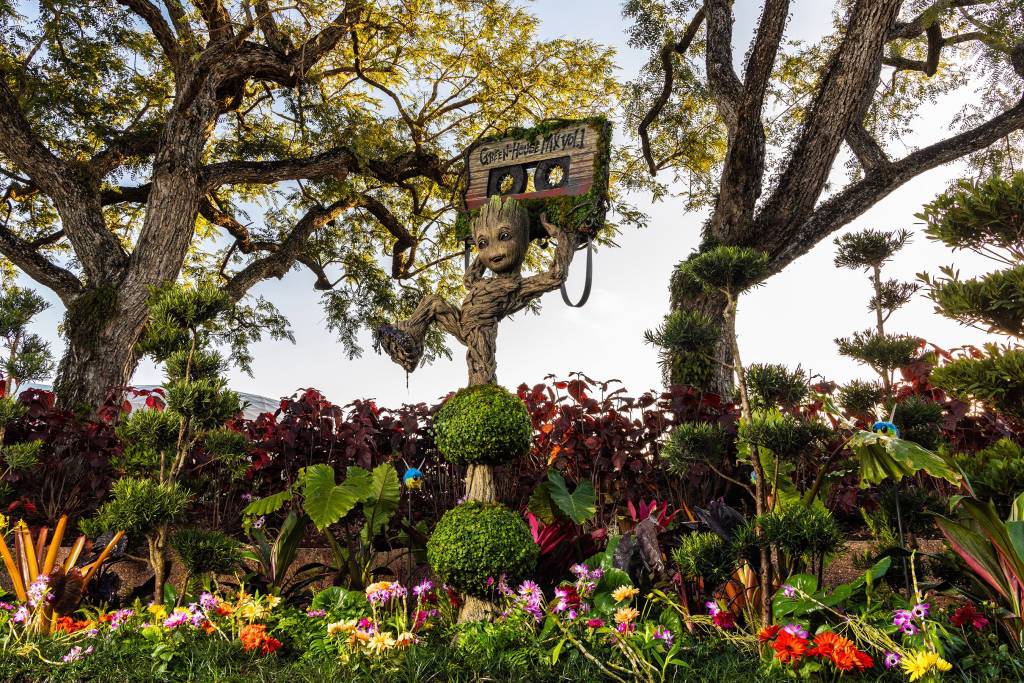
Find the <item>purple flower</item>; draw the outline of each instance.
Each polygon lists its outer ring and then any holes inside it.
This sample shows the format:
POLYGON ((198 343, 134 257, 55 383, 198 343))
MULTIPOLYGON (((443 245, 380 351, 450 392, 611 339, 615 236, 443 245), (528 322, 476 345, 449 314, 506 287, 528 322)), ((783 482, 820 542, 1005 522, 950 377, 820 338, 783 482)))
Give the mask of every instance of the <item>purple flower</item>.
POLYGON ((670 630, 659 625, 654 634, 654 638, 663 641, 665 649, 669 649, 672 647, 674 640, 674 636, 670 630))
POLYGON ((191 615, 185 610, 177 610, 166 618, 163 623, 164 628, 172 630, 189 622, 191 615))
POLYGON ((535 597, 539 599, 543 597, 543 593, 538 584, 530 580, 526 580, 521 583, 518 589, 518 594, 525 598, 535 597))
POLYGON ((311 609, 307 610, 306 614, 308 618, 317 618, 326 616, 327 613, 326 610, 318 609, 311 609))
POLYGON ((265 516, 260 516, 254 520, 251 524, 251 528, 255 529, 259 529, 263 527, 265 523, 265 516))
POLYGON ((796 587, 788 584, 782 585, 782 591, 783 595, 787 598, 794 598, 796 595, 796 587))
POLYGON ((782 630, 794 636, 805 639, 808 639, 809 636, 807 631, 798 624, 789 623, 791 624, 786 625, 782 630))
POLYGON ((215 610, 217 606, 217 599, 212 593, 204 592, 200 595, 199 604, 203 610, 207 611, 207 612, 215 610))
POLYGON ((81 659, 93 652, 92 645, 84 649, 79 646, 75 646, 61 659, 66 663, 70 663, 81 659))
POLYGON ((14 605, 6 602, 0 601, 0 610, 8 611, 12 611, 15 609, 14 605))
POLYGON ((715 601, 706 601, 705 605, 708 611, 709 615, 713 617, 718 614, 721 610, 717 602, 715 601))
POLYGON ((576 576, 581 578, 585 578, 589 576, 589 569, 586 565, 581 563, 577 563, 570 567, 570 572, 576 576))
POLYGON ((902 628, 904 625, 912 623, 914 616, 911 611, 903 609, 893 611, 893 624, 902 628))
POLYGON ((414 594, 417 598, 422 598, 423 596, 434 588, 434 584, 428 579, 425 579, 412 589, 414 594))
POLYGON ((30 613, 26 605, 21 605, 17 610, 11 618, 12 623, 26 623, 30 617, 30 613))
POLYGON ((899 665, 901 661, 901 656, 895 652, 887 651, 885 655, 884 661, 884 665, 887 670, 891 669, 899 665))
POLYGON ((110 623, 111 630, 116 630, 127 620, 135 614, 134 610, 128 608, 116 610, 112 615, 110 623))
POLYGON ((902 632, 907 635, 912 636, 917 634, 920 630, 915 624, 911 622, 907 622, 899 627, 902 632))
POLYGON ((929 603, 919 603, 914 606, 911 611, 914 617, 918 619, 923 619, 928 616, 930 607, 929 603))
POLYGON ((49 576, 45 574, 41 574, 32 582, 27 591, 28 605, 34 607, 44 600, 52 601, 53 596, 49 594, 49 589, 48 585, 50 580, 49 576))

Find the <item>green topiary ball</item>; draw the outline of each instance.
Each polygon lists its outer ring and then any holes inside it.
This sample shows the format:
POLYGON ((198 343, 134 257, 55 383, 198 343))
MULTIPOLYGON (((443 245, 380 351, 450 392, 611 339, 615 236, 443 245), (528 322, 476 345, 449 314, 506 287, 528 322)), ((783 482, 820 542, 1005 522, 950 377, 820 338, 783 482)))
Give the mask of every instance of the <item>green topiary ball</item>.
POLYGON ((441 580, 462 592, 480 597, 487 596, 489 589, 487 583, 488 577, 497 580, 503 573, 511 585, 530 576, 535 568, 540 549, 533 540, 528 527, 518 514, 500 505, 468 502, 449 510, 439 521, 427 543, 427 557, 431 568, 441 580))
POLYGON ((433 428, 436 445, 440 453, 450 462, 457 464, 500 464, 509 462, 526 454, 529 450, 532 437, 532 423, 524 401, 498 385, 488 384, 462 389, 444 403, 434 417, 433 428))

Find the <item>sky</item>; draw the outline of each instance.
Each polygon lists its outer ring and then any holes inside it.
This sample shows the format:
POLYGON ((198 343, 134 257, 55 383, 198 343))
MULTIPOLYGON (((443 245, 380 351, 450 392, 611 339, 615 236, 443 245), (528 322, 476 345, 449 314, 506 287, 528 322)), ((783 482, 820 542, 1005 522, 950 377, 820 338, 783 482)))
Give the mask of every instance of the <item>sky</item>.
MULTIPOLYGON (((626 230, 615 240, 619 246, 596 252, 592 296, 584 308, 566 308, 557 293, 546 295, 540 315, 520 314, 500 324, 497 351, 499 383, 513 389, 522 382, 533 384, 552 374, 562 378, 577 370, 597 380, 619 379, 632 395, 662 387, 656 349, 644 344, 643 331, 658 326, 668 309, 668 281, 674 266, 697 245, 706 213, 686 212, 681 201, 668 198, 656 204, 642 194, 627 198, 650 217, 648 228, 626 230)), ((233 371, 231 381, 233 389, 276 399, 313 386, 339 405, 358 398, 373 398, 383 405, 434 401, 467 382, 463 349, 453 341, 453 358, 422 367, 408 377, 401 368, 373 351, 367 334, 362 339, 365 355, 350 361, 328 329, 309 271, 300 270, 258 286, 253 292, 268 297, 291 322, 296 342, 266 340, 254 346, 253 376, 233 371)), ((833 264, 835 246, 829 238, 740 301, 738 331, 744 362, 782 363, 839 382, 872 376, 870 371, 837 354, 834 339, 870 325, 873 318, 867 308, 871 289, 864 273, 837 269, 833 264)), ((913 230, 914 241, 886 267, 886 276, 912 281, 919 271, 936 272, 941 265, 954 264, 967 277, 990 269, 982 259, 950 251, 925 239, 914 214, 963 171, 956 163, 922 175, 901 188, 837 234, 865 228, 913 230)), ((528 5, 541 20, 541 37, 588 38, 617 48, 620 80, 633 79, 648 56, 627 46, 619 0, 536 0, 528 5)), ((946 349, 993 339, 934 314, 932 303, 919 294, 909 306, 895 313, 887 324, 888 331, 912 333, 946 349)), ((949 135, 947 123, 968 95, 960 93, 935 104, 923 104, 915 137, 888 144, 894 157, 949 135)), ((832 3, 815 0, 795 0, 786 37, 814 41, 830 29, 832 3)), ((755 0, 736 0, 735 58, 742 59, 762 3, 755 0)), ((64 347, 55 330, 64 313, 56 296, 40 289, 54 305, 38 318, 32 330, 49 340, 58 358, 64 347)), ((132 380, 136 385, 157 384, 162 371, 144 360, 132 380)), ((583 285, 583 255, 576 259, 567 286, 571 296, 577 297, 583 285)), ((835 181, 844 179, 840 168, 835 181)))

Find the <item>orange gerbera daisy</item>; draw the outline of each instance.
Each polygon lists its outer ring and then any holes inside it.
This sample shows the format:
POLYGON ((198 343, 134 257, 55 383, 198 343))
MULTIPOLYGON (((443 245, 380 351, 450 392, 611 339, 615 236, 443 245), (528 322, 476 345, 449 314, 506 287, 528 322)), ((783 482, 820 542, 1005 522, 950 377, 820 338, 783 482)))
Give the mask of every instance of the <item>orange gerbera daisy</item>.
POLYGON ((278 640, 267 634, 265 625, 261 624, 250 624, 243 627, 239 634, 239 638, 244 650, 248 652, 257 651, 264 655, 272 653, 281 647, 282 643, 278 640))
POLYGON ((830 631, 826 631, 815 636, 813 640, 813 646, 808 654, 812 656, 818 656, 824 658, 831 658, 834 652, 838 649, 849 646, 853 646, 853 642, 844 637, 838 635, 830 631))
POLYGON ((836 648, 831 657, 831 660, 840 671, 865 670, 873 667, 874 663, 871 657, 857 649, 853 643, 848 641, 848 643, 836 648))
POLYGON ((780 630, 780 626, 775 624, 762 628, 758 633, 758 641, 764 643, 773 640, 778 634, 780 630))
POLYGON ((808 640, 792 634, 786 631, 782 631, 778 636, 772 646, 776 652, 775 657, 781 662, 785 664, 796 664, 806 653, 808 644, 808 640))

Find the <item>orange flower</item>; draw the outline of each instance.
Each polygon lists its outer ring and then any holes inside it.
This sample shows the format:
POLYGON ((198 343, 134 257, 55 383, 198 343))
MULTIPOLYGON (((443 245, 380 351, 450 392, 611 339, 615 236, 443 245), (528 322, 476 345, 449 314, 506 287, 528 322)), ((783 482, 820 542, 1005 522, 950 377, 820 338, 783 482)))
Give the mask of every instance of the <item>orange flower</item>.
POLYGON ((828 631, 815 636, 813 642, 813 647, 809 650, 808 654, 812 656, 818 656, 824 658, 831 658, 834 651, 840 648, 853 645, 852 641, 838 635, 833 632, 828 631))
POLYGON ((759 642, 764 643, 774 639, 778 634, 780 629, 779 625, 771 625, 761 629, 758 634, 758 638, 759 642))
POLYGON ((272 653, 281 647, 282 643, 278 640, 270 636, 266 632, 266 626, 262 624, 250 624, 243 627, 239 634, 239 638, 243 646, 243 649, 248 652, 257 651, 264 655, 272 653))
POLYGON ((865 670, 873 667, 874 664, 872 658, 866 654, 858 650, 852 642, 849 641, 836 648, 831 657, 832 661, 839 670, 844 672, 854 670, 865 670))
POLYGON ((772 646, 776 651, 775 657, 781 662, 785 664, 796 664, 806 653, 808 644, 808 640, 791 634, 786 631, 781 631, 772 646))
POLYGON ((213 623, 207 620, 202 623, 201 628, 208 635, 213 633, 217 630, 213 623))
POLYGON ((54 625, 54 629, 59 632, 70 634, 89 628, 93 625, 93 622, 86 620, 76 620, 69 616, 60 616, 56 621, 54 625))

